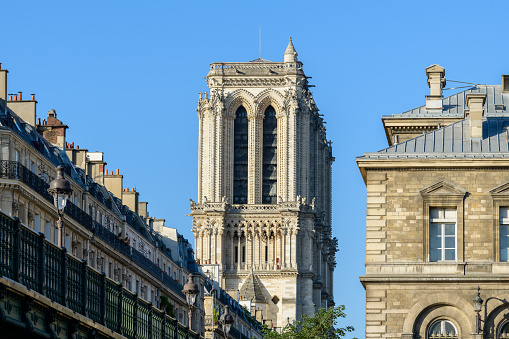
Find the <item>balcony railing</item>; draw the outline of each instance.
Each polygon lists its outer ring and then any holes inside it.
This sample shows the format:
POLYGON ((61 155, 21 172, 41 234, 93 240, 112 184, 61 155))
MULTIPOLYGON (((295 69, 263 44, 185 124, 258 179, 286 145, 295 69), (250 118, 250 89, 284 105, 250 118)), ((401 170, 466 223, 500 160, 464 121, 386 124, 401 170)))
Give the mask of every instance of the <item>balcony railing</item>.
MULTIPOLYGON (((93 232, 94 236, 101 239, 120 253, 128 257, 137 264, 156 278, 182 298, 186 299, 182 291, 182 286, 161 270, 158 266, 143 255, 138 251, 125 243, 116 235, 98 222, 94 221, 92 217, 70 201, 68 201, 65 210, 65 214, 69 216, 89 231, 93 232)), ((0 160, 0 178, 19 180, 27 185, 51 203, 53 203, 53 198, 47 191, 49 185, 42 179, 19 162, 14 161, 0 160)))
POLYGON ((65 249, 58 248, 44 239, 44 233, 37 234, 20 223, 19 219, 14 219, 0 212, 0 275, 13 280, 86 317, 128 338, 173 338, 177 339, 184 338, 198 339, 199 335, 181 324, 171 317, 159 310, 110 279, 88 266, 86 261, 79 260, 67 254, 65 249))

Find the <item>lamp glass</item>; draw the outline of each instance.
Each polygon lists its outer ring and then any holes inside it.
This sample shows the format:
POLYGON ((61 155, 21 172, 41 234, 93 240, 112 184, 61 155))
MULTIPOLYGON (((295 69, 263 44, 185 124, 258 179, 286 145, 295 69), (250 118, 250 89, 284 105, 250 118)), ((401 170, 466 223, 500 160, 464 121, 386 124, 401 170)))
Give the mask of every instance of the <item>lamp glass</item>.
POLYGON ((481 311, 482 305, 482 301, 478 300, 478 298, 477 298, 475 299, 474 300, 474 311, 477 313, 481 311))
POLYGON ((190 305, 194 305, 196 298, 196 294, 192 293, 189 294, 189 298, 190 300, 188 302, 190 301, 190 305))
POLYGON ((227 335, 229 333, 231 328, 231 324, 226 323, 222 326, 224 327, 223 330, 227 335))
POLYGON ((55 204, 59 210, 63 210, 65 208, 68 198, 68 194, 58 193, 56 197, 54 198, 55 202, 55 204))

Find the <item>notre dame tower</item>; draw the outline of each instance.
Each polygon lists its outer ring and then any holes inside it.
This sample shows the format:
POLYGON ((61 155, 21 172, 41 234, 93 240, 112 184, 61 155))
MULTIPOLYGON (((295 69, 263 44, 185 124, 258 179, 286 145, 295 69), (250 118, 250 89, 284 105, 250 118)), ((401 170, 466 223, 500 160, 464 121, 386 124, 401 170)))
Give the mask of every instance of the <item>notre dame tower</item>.
POLYGON ((213 62, 206 78, 211 93, 200 94, 198 108, 199 126, 198 175, 198 201, 191 204, 196 255, 204 271, 214 272, 214 277, 224 289, 234 296, 239 290, 241 302, 251 302, 251 309, 258 309, 257 316, 270 325, 281 327, 305 314, 313 314, 318 308, 333 306, 333 277, 337 241, 331 238, 331 165, 334 160, 322 118, 316 106, 300 61, 290 38, 283 62, 271 62, 262 58, 248 62, 213 62))

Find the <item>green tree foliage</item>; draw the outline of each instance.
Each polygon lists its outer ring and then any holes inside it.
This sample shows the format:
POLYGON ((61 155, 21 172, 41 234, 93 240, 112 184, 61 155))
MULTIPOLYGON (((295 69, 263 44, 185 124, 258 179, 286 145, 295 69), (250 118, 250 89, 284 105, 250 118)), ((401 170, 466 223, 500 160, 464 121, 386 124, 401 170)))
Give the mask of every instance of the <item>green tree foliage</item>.
POLYGON ((303 315, 301 321, 296 321, 292 324, 288 324, 282 331, 282 333, 278 333, 270 330, 266 325, 263 330, 264 339, 304 339, 319 338, 326 339, 343 338, 347 332, 351 332, 355 329, 351 326, 341 327, 336 327, 339 318, 345 318, 346 314, 344 313, 345 307, 342 305, 327 309, 322 308, 312 316, 303 315))

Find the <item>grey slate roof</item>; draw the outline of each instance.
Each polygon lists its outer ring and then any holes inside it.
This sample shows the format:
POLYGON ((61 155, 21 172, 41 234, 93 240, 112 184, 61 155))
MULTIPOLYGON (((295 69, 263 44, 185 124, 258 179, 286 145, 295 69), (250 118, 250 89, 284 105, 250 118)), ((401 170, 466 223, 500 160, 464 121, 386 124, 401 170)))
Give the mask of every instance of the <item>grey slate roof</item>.
POLYGON ((502 93, 501 85, 479 85, 450 96, 443 99, 443 110, 428 110, 423 106, 401 113, 383 117, 383 119, 398 118, 414 118, 446 117, 463 118, 466 108, 465 99, 467 94, 476 93, 486 94, 486 102, 484 106, 483 139, 470 139, 469 117, 465 118, 457 122, 373 153, 367 153, 356 159, 374 159, 435 158, 509 158, 509 93, 502 93))
POLYGON ((509 134, 507 129, 509 125, 509 117, 485 117, 483 121, 483 138, 474 139, 470 138, 469 117, 447 126, 392 146, 374 153, 367 153, 361 158, 368 159, 413 158, 509 158, 509 134))
POLYGON ((382 118, 386 119, 395 118, 413 118, 446 117, 463 117, 466 106, 465 103, 465 98, 467 94, 476 93, 486 94, 486 102, 484 107, 485 115, 489 116, 493 115, 497 116, 504 115, 509 115, 509 93, 502 93, 501 85, 477 85, 477 86, 450 96, 443 99, 443 110, 427 110, 424 105, 402 113, 385 116, 382 118), (503 109, 495 109, 498 105, 503 106, 503 109))
MULTIPOLYGON (((0 117, 0 128, 10 129, 32 146, 39 152, 56 166, 60 165, 73 167, 65 152, 52 145, 37 132, 36 128, 25 122, 9 108, 4 112, 5 107, 1 106, 0 117)), ((75 182, 83 187, 85 186, 83 179, 75 171, 70 173, 75 182)))
POLYGON ((252 300, 256 302, 267 302, 263 294, 258 278, 254 274, 252 270, 251 272, 242 286, 240 290, 240 295, 243 300, 252 300))

